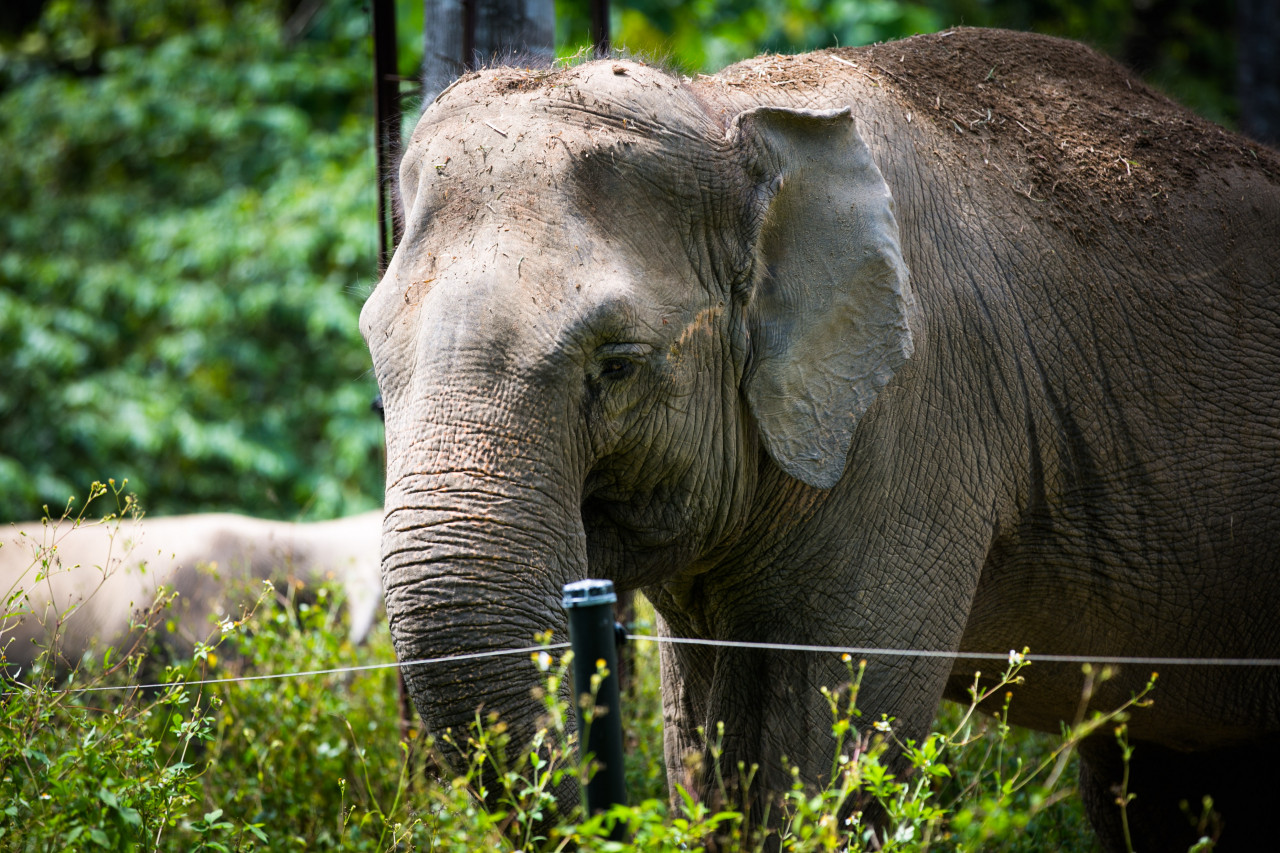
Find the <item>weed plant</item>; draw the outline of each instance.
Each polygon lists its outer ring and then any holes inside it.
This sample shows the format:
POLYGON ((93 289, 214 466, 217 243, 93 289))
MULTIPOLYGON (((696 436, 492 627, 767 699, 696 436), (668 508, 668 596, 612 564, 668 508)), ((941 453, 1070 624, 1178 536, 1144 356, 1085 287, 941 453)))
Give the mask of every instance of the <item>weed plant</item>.
MULTIPOLYGON (((572 655, 546 648, 529 663, 543 672, 543 725, 532 743, 514 750, 502 720, 479 717, 469 731, 441 733, 468 758, 466 766, 445 774, 434 756, 436 742, 398 724, 398 679, 393 668, 375 666, 394 658, 385 624, 358 648, 344 638, 340 593, 322 588, 311 601, 265 587, 241 617, 210 624, 210 639, 182 664, 150 669, 144 644, 119 661, 86 659, 71 673, 45 665, 5 677, 0 705, 0 851, 266 851, 301 850, 388 851, 566 850, 721 851, 926 851, 1090 851, 1095 844, 1074 794, 1074 749, 1085 736, 1114 729, 1123 738, 1126 715, 1144 703, 1151 687, 1111 713, 1082 715, 1056 738, 1017 731, 1006 723, 1020 683, 1035 672, 1015 651, 995 682, 975 680, 970 706, 947 706, 925 740, 897 742, 893 717, 865 720, 856 702, 866 664, 846 657, 847 683, 824 690, 835 744, 829 784, 819 790, 799 782, 775 799, 773 829, 754 827, 723 788, 716 809, 682 789, 668 802, 663 762, 656 643, 635 644, 635 679, 623 695, 629 804, 592 817, 556 800, 556 791, 584 785, 594 765, 579 761, 563 695, 572 655), (914 772, 895 777, 884 762, 891 743, 904 750, 914 772), (860 809, 875 802, 886 817, 878 831, 864 822, 860 809), (609 840, 618 825, 625 827, 625 841, 609 840), (321 670, 298 678, 263 676, 321 670), (976 713, 996 703, 993 717, 976 713)), ((117 490, 96 486, 91 498, 115 498, 116 513, 137 511, 117 490)), ((707 733, 715 773, 723 729, 707 733)), ((4 616, 22 611, 22 595, 7 592, 4 616)), ((1088 691, 1110 674, 1088 671, 1088 691)), ((154 611, 155 630, 163 630, 163 610, 154 611)), ((585 702, 582 716, 589 725, 593 703, 585 702)), ((84 510, 57 521, 73 525, 84 510)))

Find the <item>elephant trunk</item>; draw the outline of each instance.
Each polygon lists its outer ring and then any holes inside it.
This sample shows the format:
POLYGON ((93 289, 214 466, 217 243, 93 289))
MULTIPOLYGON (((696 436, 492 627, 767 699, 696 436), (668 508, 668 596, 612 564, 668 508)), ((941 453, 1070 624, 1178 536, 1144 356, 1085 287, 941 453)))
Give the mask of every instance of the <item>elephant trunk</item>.
POLYGON ((560 604, 562 585, 585 575, 586 559, 581 517, 574 500, 561 505, 539 487, 539 478, 511 478, 462 472, 452 471, 410 475, 388 490, 383 546, 383 575, 387 609, 396 652, 401 661, 460 658, 405 667, 405 681, 414 704, 447 763, 461 770, 469 725, 496 712, 505 727, 513 750, 527 746, 536 731, 545 707, 535 693, 544 679, 527 654, 460 657, 530 647, 538 633, 551 631, 555 642, 567 639, 567 622, 560 604))

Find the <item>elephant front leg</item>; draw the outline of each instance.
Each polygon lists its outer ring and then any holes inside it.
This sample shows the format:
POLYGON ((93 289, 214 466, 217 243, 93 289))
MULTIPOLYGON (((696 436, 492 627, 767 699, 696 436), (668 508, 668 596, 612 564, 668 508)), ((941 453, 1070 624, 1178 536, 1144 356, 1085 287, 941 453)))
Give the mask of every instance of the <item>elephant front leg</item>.
MULTIPOLYGON (((673 804, 679 803, 681 791, 701 797, 706 767, 704 757, 704 738, 699 730, 705 717, 706 697, 710 681, 709 650, 700 647, 682 646, 663 642, 659 646, 664 732, 664 750, 669 792, 673 804)), ((675 632, 658 612, 655 616, 658 636, 688 636, 675 632)))
MULTIPOLYGON (((663 642, 660 651, 664 721, 664 747, 670 795, 674 806, 680 807, 685 793, 715 810, 736 809, 751 815, 760 814, 760 793, 765 790, 783 791, 788 786, 781 773, 771 773, 768 782, 760 775, 760 767, 771 769, 781 765, 764 757, 760 742, 764 708, 760 696, 751 695, 765 673, 740 649, 663 642)), ((659 634, 670 637, 695 637, 699 634, 680 621, 673 625, 658 617, 659 634)))
MULTIPOLYGON (((951 667, 949 659, 870 656, 858 695, 858 715, 849 715, 846 688, 857 678, 859 658, 844 659, 842 653, 763 649, 746 647, 663 644, 661 653, 667 769, 673 802, 679 805, 678 787, 713 807, 744 810, 752 823, 778 820, 782 798, 798 779, 812 791, 833 783, 832 772, 857 758, 859 748, 878 737, 887 739, 889 748, 883 758, 897 776, 909 770, 898 744, 927 736, 951 667), (822 687, 845 698, 834 713, 822 687), (853 725, 839 736, 832 730, 839 719, 848 719, 853 725), (888 732, 880 732, 874 725, 883 715, 891 719, 888 732)), ((740 625, 735 637, 757 642, 868 646, 865 637, 802 635, 798 638, 768 634, 757 621, 754 631, 740 625)), ((663 635, 699 636, 677 613, 674 621, 658 620, 663 635)), ((867 808, 869 804, 853 798, 845 804, 845 812, 867 808)))
POLYGON ((745 810, 749 816, 778 815, 781 798, 798 778, 813 790, 832 783, 832 770, 857 757, 857 749, 881 734, 873 726, 883 713, 892 718, 888 759, 897 774, 907 770, 894 743, 927 735, 947 674, 946 661, 927 660, 911 665, 896 659, 876 658, 869 662, 858 704, 862 716, 849 716, 846 689, 857 676, 857 660, 845 662, 840 654, 663 644, 661 653, 667 771, 673 801, 679 803, 678 788, 715 807, 745 810), (834 713, 821 687, 845 698, 834 713), (838 738, 834 730, 838 719, 849 719, 853 726, 838 738))

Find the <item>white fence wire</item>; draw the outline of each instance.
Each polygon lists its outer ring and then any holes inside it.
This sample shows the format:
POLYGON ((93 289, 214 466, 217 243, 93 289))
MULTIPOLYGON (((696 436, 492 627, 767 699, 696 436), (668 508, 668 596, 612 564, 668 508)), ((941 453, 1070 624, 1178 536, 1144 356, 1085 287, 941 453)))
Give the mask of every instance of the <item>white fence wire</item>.
MULTIPOLYGON (((1224 658, 1078 655, 1019 653, 1015 650, 1005 653, 839 646, 701 639, 627 633, 627 640, 636 641, 773 651, 839 654, 862 658, 883 657, 920 657, 1011 662, 1015 655, 1027 662, 1098 664, 1102 665, 1185 666, 1280 667, 1280 659, 1264 658, 1224 658)), ((60 692, 84 692, 159 689, 174 686, 204 686, 340 674, 396 668, 424 666, 518 654, 534 654, 569 648, 569 642, 546 644, 405 661, 398 661, 343 667, 187 681, 109 686, 68 687, 60 692)), ((13 681, 16 686, 27 687, 20 682, 13 681)), ((12 690, 0 696, 14 695, 12 690)))

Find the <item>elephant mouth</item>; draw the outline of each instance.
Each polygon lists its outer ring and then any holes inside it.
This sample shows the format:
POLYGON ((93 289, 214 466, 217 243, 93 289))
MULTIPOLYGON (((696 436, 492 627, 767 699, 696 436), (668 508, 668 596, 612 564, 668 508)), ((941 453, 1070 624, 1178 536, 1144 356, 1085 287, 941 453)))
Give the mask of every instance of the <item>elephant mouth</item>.
POLYGON ((627 497, 615 497, 598 494, 582 503, 582 516, 589 548, 593 540, 612 540, 639 551, 667 550, 678 546, 682 538, 677 530, 653 522, 645 517, 645 507, 652 501, 632 495, 627 497))

